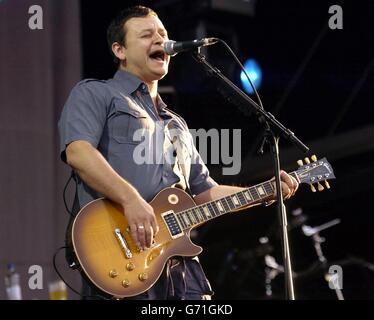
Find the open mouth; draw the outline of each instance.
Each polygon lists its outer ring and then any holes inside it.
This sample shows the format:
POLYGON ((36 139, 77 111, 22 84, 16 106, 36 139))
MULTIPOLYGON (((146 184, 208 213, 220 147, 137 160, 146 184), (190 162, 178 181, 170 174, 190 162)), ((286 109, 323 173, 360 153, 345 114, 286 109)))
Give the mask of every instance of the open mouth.
POLYGON ((166 55, 164 51, 162 50, 157 50, 153 52, 148 56, 153 60, 155 60, 159 62, 164 62, 166 59, 166 55))

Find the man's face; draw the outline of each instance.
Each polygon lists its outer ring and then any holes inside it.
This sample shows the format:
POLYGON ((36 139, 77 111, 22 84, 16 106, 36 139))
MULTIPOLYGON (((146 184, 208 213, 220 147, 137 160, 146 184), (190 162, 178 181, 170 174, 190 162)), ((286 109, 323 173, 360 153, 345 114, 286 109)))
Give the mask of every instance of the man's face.
POLYGON ((146 82, 158 80, 162 78, 167 74, 170 57, 164 53, 163 46, 165 40, 168 40, 167 32, 162 23, 157 17, 153 16, 146 16, 148 17, 134 18, 129 19, 125 24, 126 30, 126 39, 124 52, 126 58, 125 69, 137 76, 141 79, 146 82))

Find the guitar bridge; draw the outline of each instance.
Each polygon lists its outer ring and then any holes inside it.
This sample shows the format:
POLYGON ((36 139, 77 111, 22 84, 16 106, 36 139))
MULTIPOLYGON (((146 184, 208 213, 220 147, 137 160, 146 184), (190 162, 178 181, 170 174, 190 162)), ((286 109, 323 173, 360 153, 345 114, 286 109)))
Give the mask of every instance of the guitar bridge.
POLYGON ((119 228, 116 228, 114 231, 117 239, 122 249, 125 254, 126 258, 128 259, 132 258, 132 253, 128 246, 126 239, 123 236, 119 228))

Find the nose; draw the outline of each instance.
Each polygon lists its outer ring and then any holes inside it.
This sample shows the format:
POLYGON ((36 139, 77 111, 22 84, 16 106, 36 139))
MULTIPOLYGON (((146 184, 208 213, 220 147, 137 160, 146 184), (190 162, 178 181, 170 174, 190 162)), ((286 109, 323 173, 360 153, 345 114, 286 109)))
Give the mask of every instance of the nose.
POLYGON ((159 34, 160 33, 155 33, 155 36, 154 43, 158 45, 163 45, 165 41, 164 37, 159 34))

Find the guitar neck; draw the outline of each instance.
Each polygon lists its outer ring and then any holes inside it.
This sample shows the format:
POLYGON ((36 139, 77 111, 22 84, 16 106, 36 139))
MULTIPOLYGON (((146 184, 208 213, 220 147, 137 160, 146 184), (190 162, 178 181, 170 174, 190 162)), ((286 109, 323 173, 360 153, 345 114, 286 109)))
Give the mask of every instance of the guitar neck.
MULTIPOLYGON (((180 225, 185 230, 208 221, 212 219, 235 210, 239 210, 252 204, 262 202, 274 195, 273 183, 269 180, 259 184, 222 198, 191 208, 187 210, 175 213, 175 215, 180 225)), ((296 171, 289 174, 298 179, 296 171)))

